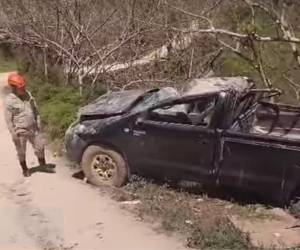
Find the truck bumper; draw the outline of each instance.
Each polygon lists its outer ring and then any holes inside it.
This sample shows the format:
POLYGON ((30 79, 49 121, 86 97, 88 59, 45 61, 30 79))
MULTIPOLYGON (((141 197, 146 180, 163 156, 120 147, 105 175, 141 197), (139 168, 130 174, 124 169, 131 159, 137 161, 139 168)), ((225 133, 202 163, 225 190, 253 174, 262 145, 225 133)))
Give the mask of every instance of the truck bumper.
POLYGON ((87 142, 82 139, 75 133, 75 129, 71 127, 67 130, 65 137, 65 149, 67 158, 71 161, 75 163, 80 164, 81 162, 83 153, 87 146, 87 142))

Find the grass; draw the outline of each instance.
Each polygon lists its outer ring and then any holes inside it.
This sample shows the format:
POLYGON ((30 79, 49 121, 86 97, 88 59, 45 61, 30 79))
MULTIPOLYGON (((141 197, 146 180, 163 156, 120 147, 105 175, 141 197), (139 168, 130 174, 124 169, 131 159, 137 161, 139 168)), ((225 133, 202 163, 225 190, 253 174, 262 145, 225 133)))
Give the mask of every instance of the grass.
MULTIPOLYGON (((132 205, 122 205, 127 209, 135 213, 140 220, 148 222, 154 225, 158 225, 157 229, 165 232, 174 233, 181 236, 185 239, 186 246, 191 248, 204 250, 215 249, 252 249, 256 250, 277 249, 288 249, 283 246, 271 245, 266 247, 262 244, 254 247, 248 233, 243 232, 233 224, 232 218, 242 221, 266 221, 280 219, 269 208, 259 204, 240 203, 228 198, 221 199, 208 197, 199 186, 171 187, 166 184, 162 185, 147 181, 139 177, 134 176, 129 184, 121 190, 113 190, 113 198, 118 201, 140 200, 137 203, 133 202, 132 205)), ((225 196, 219 193, 219 197, 225 197, 225 196)), ((210 196, 214 196, 212 192, 210 196)), ((294 249, 300 249, 296 247, 294 249)))
POLYGON ((249 64, 249 63, 237 56, 232 54, 229 54, 224 57, 222 68, 222 71, 223 75, 230 76, 252 76, 254 73, 254 71, 249 64))
POLYGON ((29 87, 38 104, 42 120, 46 130, 52 139, 58 138, 62 138, 66 130, 72 122, 76 119, 76 115, 79 108, 83 103, 83 98, 79 94, 77 90, 70 87, 55 86, 49 83, 45 83, 40 80, 32 77, 29 81, 29 87))
POLYGON ((63 139, 65 132, 68 128, 76 119, 79 108, 105 93, 105 92, 101 86, 96 89, 92 90, 87 87, 82 95, 80 95, 78 88, 71 85, 66 85, 63 81, 61 72, 56 69, 50 68, 51 76, 47 81, 43 79, 43 76, 38 72, 30 70, 27 65, 21 64, 19 66, 21 73, 26 67, 25 73, 27 77, 28 87, 35 98, 38 105, 39 110, 44 127, 44 129, 49 135, 51 140, 59 140, 63 139))
POLYGON ((255 248, 251 244, 248 235, 238 230, 228 219, 224 218, 220 218, 214 222, 214 226, 206 228, 204 228, 201 226, 196 226, 191 235, 188 239, 188 247, 195 247, 199 249, 230 249, 234 250, 234 249, 238 250, 243 249, 251 249, 255 248))
POLYGON ((8 72, 13 71, 17 68, 17 62, 11 58, 9 57, 4 57, 1 53, 0 51, 0 73, 8 72))
POLYGON ((140 219, 152 222, 160 221, 162 230, 178 233, 185 236, 187 246, 192 248, 201 249, 254 249, 254 246, 250 243, 249 235, 242 232, 236 228, 228 218, 232 211, 239 211, 246 214, 249 208, 245 207, 243 211, 237 210, 236 205, 228 206, 231 203, 215 199, 210 199, 205 196, 197 195, 192 194, 183 190, 175 190, 166 185, 162 186, 153 183, 149 183, 139 178, 132 182, 125 187, 125 191, 133 195, 131 196, 142 201, 135 207, 135 211, 140 219))

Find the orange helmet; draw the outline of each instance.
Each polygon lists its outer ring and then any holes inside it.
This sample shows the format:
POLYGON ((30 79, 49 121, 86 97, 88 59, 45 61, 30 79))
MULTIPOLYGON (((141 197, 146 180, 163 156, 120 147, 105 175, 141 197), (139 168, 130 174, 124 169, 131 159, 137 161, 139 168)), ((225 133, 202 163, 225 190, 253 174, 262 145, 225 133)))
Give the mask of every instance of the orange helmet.
POLYGON ((8 76, 8 84, 17 88, 21 88, 25 87, 25 78, 22 76, 16 73, 13 73, 8 76))

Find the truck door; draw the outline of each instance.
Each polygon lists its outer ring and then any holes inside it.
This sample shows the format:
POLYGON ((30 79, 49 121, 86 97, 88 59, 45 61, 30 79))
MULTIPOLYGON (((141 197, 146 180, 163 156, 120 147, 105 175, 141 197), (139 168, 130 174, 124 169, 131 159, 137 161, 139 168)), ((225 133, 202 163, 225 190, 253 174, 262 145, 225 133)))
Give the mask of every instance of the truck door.
MULTIPOLYGON (((186 180, 199 181, 211 181, 215 148, 216 143, 215 136, 215 130, 209 127, 209 120, 211 114, 207 114, 198 121, 200 123, 196 124, 191 120, 197 120, 196 116, 192 118, 183 110, 180 111, 176 105, 166 108, 153 110, 143 119, 136 123, 133 131, 133 135, 138 138, 136 148, 136 157, 133 158, 134 164, 141 173, 148 176, 163 177, 186 180)), ((185 105, 181 103, 181 108, 185 105)))
POLYGON ((274 142, 272 143, 262 136, 251 134, 234 133, 228 132, 221 140, 220 167, 218 171, 218 182, 222 185, 237 187, 249 191, 254 191, 264 197, 268 197, 277 201, 281 201, 283 197, 284 184, 285 166, 290 160, 289 152, 283 148, 282 144, 274 142))

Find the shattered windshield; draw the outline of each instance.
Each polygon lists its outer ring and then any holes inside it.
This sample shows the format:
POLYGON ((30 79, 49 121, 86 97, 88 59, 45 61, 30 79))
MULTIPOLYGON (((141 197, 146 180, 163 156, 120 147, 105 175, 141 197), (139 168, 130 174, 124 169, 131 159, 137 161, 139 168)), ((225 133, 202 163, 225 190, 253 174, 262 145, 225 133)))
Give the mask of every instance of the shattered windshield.
POLYGON ((102 96, 99 98, 94 102, 80 109, 79 113, 82 114, 114 114, 124 112, 143 92, 134 90, 135 91, 117 92, 113 92, 106 95, 102 96))
POLYGON ((149 93, 144 97, 142 101, 135 106, 131 111, 132 112, 139 112, 144 111, 153 106, 157 104, 162 101, 170 98, 179 97, 180 95, 177 90, 171 87, 167 87, 155 92, 149 93))

